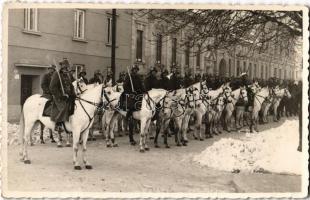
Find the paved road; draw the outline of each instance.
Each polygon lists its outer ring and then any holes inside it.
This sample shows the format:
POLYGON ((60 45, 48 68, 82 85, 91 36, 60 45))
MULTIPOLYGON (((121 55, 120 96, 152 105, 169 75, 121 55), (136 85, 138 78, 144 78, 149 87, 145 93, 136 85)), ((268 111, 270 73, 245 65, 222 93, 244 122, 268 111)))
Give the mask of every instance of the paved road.
MULTIPOLYGON (((26 165, 19 161, 19 146, 10 146, 8 150, 8 181, 9 190, 22 191, 48 191, 61 192, 68 191, 75 192, 79 191, 88 192, 299 192, 301 188, 301 176, 273 174, 254 174, 244 173, 234 174, 229 172, 225 172, 201 166, 192 161, 192 156, 201 152, 208 146, 222 137, 231 137, 235 138, 242 137, 243 133, 224 133, 214 138, 203 141, 194 141, 191 136, 189 146, 185 147, 178 147, 174 145, 172 138, 169 138, 171 146, 170 149, 161 148, 157 149, 151 147, 151 151, 143 154, 138 152, 138 146, 134 147, 128 145, 128 137, 122 137, 116 139, 120 147, 112 148, 106 148, 103 140, 92 141, 88 143, 88 150, 89 160, 95 169, 77 171, 73 170, 72 161, 72 149, 66 147, 60 148, 46 140, 47 144, 38 144, 29 148, 30 157, 33 164, 26 165)), ((279 125, 282 123, 272 124, 261 127, 266 128, 279 125)), ((138 134, 134 136, 138 139, 138 134)))

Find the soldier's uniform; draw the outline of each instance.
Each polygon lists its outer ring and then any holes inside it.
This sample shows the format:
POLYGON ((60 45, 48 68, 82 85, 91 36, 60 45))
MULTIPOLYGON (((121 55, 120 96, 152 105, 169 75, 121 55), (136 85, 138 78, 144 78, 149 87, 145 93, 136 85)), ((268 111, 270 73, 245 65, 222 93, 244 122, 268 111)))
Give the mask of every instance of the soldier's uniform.
POLYGON ((51 99, 52 97, 52 95, 50 91, 50 88, 49 88, 52 76, 55 71, 56 67, 55 65, 52 65, 48 68, 49 72, 45 74, 42 78, 41 85, 42 91, 43 89, 43 94, 42 96, 46 98, 51 99))
POLYGON ((94 73, 94 77, 90 79, 89 83, 91 84, 98 83, 96 84, 101 84, 103 81, 103 77, 100 71, 101 70, 96 70, 94 73))
POLYGON ((181 88, 181 82, 180 78, 177 73, 176 70, 176 68, 172 68, 172 74, 170 78, 169 85, 169 90, 176 90, 181 88))
POLYGON ((141 78, 138 74, 139 68, 136 66, 132 68, 130 76, 128 75, 125 79, 123 87, 124 87, 124 91, 122 95, 121 96, 121 101, 126 107, 129 110, 127 114, 127 118, 131 116, 132 112, 136 109, 135 104, 138 97, 136 97, 144 93, 144 87, 141 78), (131 82, 132 81, 133 88, 132 89, 131 82), (124 102, 128 102, 126 106, 124 102), (127 101, 124 100, 128 99, 127 100, 127 101), (133 90, 134 88, 134 92, 133 90))
POLYGON ((79 74, 79 78, 82 78, 85 84, 89 84, 88 79, 85 77, 87 74, 85 70, 81 71, 79 74))
POLYGON ((54 130, 59 131, 62 124, 64 122, 68 121, 71 114, 73 114, 75 97, 76 97, 69 70, 69 64, 67 60, 63 60, 65 61, 60 62, 61 68, 59 72, 55 71, 52 76, 49 88, 54 100, 52 109, 51 118, 52 121, 56 122, 56 126, 54 130), (63 91, 62 89, 63 86, 63 91))
POLYGON ((157 75, 158 71, 156 69, 152 69, 149 76, 145 79, 145 90, 148 91, 152 89, 157 89, 161 88, 165 89, 165 85, 163 84, 162 83, 161 77, 157 77, 157 75))
POLYGON ((184 77, 184 82, 183 86, 186 88, 190 86, 195 82, 191 74, 192 73, 187 73, 184 77))

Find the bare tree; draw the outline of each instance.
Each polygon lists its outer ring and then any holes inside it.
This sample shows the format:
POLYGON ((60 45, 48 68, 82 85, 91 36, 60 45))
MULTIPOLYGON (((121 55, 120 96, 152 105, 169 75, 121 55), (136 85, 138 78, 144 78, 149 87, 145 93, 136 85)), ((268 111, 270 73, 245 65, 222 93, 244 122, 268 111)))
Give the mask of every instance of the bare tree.
MULTIPOLYGON (((247 52, 242 56, 248 56, 254 53, 264 53, 272 47, 278 47, 288 55, 296 50, 296 46, 301 45, 300 41, 302 36, 302 11, 269 11, 247 10, 195 10, 191 9, 183 10, 169 9, 159 10, 154 10, 138 10, 135 14, 135 18, 146 17, 151 21, 156 24, 157 30, 162 36, 181 35, 186 35, 183 39, 177 43, 182 47, 199 47, 199 53, 206 51, 210 51, 220 49, 224 49, 231 50, 237 46, 247 47, 247 52)), ((198 52, 197 50, 192 52, 194 54, 198 52)))

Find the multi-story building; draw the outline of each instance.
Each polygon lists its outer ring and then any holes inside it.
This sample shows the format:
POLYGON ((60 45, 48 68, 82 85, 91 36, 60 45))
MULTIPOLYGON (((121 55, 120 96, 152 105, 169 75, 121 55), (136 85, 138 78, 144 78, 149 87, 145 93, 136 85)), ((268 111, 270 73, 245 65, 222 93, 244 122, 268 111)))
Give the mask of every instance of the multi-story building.
MULTIPOLYGON (((21 106, 24 102, 26 98, 32 94, 40 92, 40 80, 43 74, 47 72, 47 67, 55 62, 57 63, 64 58, 68 58, 70 64, 86 68, 88 78, 92 77, 95 70, 99 69, 105 74, 111 65, 111 23, 112 21, 111 10, 93 9, 11 9, 9 12, 8 35, 8 91, 11 91, 8 96, 8 116, 9 120, 18 120, 21 109, 21 106)), ((116 74, 124 70, 126 66, 131 64, 131 13, 126 10, 117 10, 116 51, 116 74)))
POLYGON ((132 27, 132 60, 141 66, 145 71, 159 63, 163 65, 169 70, 170 66, 177 65, 182 75, 187 71, 191 71, 194 73, 203 73, 216 74, 222 76, 237 76, 243 72, 247 72, 251 78, 259 78, 266 79, 272 77, 276 77, 282 79, 298 79, 301 69, 301 62, 296 62, 295 59, 296 54, 292 52, 287 55, 278 47, 271 46, 266 53, 255 53, 250 56, 244 56, 247 51, 246 47, 237 47, 230 51, 224 50, 209 51, 199 53, 198 47, 189 48, 184 46, 186 31, 181 32, 178 35, 164 36, 160 34, 161 25, 149 20, 147 17, 142 17, 133 14, 132 27), (179 45, 183 43, 183 47, 179 45))
MULTIPOLYGON (((8 95, 8 117, 10 121, 19 119, 21 107, 26 99, 32 94, 41 92, 40 83, 42 75, 46 72, 49 65, 56 63, 67 57, 71 65, 86 69, 87 77, 91 78, 95 70, 99 69, 105 74, 110 68, 111 64, 112 11, 100 9, 32 9, 13 9, 9 10, 8 37, 8 91, 15 91, 8 95)), ((240 52, 247 50, 236 47, 233 51, 221 50, 200 53, 197 47, 190 48, 180 46, 186 35, 186 30, 177 35, 165 36, 161 34, 161 24, 157 24, 145 17, 136 17, 134 10, 125 10, 117 9, 116 25, 116 76, 122 71, 127 70, 126 66, 136 64, 140 66, 142 73, 147 73, 149 69, 157 64, 163 65, 169 70, 171 66, 176 65, 182 74, 189 70, 195 73, 204 73, 217 74, 223 76, 236 76, 245 71, 249 73, 250 77, 267 78, 274 76, 284 79, 298 79, 297 71, 301 69, 301 65, 297 66, 292 54, 288 57, 281 54, 279 49, 270 48, 268 53, 254 55, 246 58, 240 56, 240 52), (191 52, 198 52, 194 56, 191 52)))

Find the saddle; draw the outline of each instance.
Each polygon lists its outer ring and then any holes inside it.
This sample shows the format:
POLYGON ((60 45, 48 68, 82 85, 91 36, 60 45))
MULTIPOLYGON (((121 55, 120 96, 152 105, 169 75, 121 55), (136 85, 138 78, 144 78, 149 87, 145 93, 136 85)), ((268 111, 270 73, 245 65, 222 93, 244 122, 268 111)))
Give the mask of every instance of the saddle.
MULTIPOLYGON (((47 117, 51 117, 54 102, 52 97, 43 95, 40 97, 47 98, 48 100, 45 104, 43 111, 42 116, 47 117)), ((69 101, 74 103, 69 103, 69 110, 68 108, 69 116, 70 116, 74 114, 75 107, 75 103, 73 101, 69 101)))

